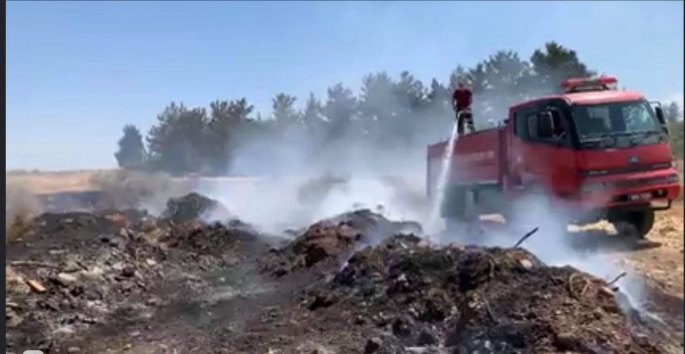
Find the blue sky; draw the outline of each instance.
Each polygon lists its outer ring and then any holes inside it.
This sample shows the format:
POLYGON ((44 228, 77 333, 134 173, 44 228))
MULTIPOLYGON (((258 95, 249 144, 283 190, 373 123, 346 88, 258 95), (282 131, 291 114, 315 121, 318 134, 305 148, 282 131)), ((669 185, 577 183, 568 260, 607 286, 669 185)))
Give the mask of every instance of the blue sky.
POLYGON ((107 168, 116 166, 114 155, 123 124, 135 124, 145 133, 166 104, 179 100, 189 105, 206 105, 213 100, 246 97, 261 111, 268 113, 271 97, 280 92, 295 94, 303 102, 310 91, 322 96, 328 86, 339 81, 356 88, 364 74, 385 69, 393 75, 405 69, 426 82, 435 77, 443 82, 458 64, 469 66, 500 49, 512 49, 526 56, 550 39, 577 50, 582 60, 601 71, 618 76, 621 85, 641 91, 652 99, 683 99, 683 1, 614 2, 228 2, 45 2, 7 2, 6 91, 6 169, 47 169, 107 168))

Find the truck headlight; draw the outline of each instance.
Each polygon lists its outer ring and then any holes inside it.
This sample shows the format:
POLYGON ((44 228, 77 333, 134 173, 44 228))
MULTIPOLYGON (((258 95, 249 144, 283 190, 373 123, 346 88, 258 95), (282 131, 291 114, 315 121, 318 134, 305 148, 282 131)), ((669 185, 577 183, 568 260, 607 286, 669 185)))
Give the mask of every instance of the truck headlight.
POLYGON ((679 175, 677 174, 674 174, 670 175, 665 178, 665 182, 671 184, 675 184, 680 182, 679 179, 679 175))

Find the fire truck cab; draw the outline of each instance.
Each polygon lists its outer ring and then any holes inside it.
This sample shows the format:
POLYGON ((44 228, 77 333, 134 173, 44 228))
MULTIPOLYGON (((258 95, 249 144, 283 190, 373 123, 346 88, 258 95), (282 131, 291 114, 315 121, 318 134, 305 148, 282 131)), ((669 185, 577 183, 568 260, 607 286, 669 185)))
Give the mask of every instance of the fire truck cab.
MULTIPOLYGON (((499 213, 508 216, 519 197, 540 194, 574 216, 569 221, 588 222, 603 218, 617 226, 630 226, 642 238, 652 229, 655 211, 669 209, 671 202, 679 196, 681 187, 677 173, 673 166, 667 128, 660 105, 653 106, 640 93, 615 89, 618 81, 612 77, 602 77, 594 79, 569 79, 562 82, 563 93, 534 99, 509 107, 509 115, 502 126, 477 132, 460 138, 455 142, 440 214, 445 218, 458 219, 467 215, 467 206, 471 205, 480 213, 499 213)), ((428 146, 428 194, 433 198, 447 141, 428 146)))

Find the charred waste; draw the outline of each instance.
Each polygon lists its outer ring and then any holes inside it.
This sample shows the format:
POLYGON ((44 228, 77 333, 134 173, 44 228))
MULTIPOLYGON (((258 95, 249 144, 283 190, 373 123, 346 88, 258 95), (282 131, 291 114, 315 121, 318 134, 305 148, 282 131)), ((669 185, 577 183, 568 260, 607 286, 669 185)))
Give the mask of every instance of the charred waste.
POLYGON ((368 210, 359 210, 323 220, 278 241, 239 221, 211 222, 202 217, 211 209, 226 208, 200 194, 170 200, 161 218, 136 210, 41 214, 30 221, 22 236, 7 242, 6 279, 6 352, 17 353, 31 347, 49 353, 93 352, 109 349, 143 348, 146 353, 194 352, 205 353, 664 353, 663 348, 643 334, 643 328, 626 317, 617 302, 617 290, 604 281, 570 267, 548 267, 523 248, 492 248, 453 244, 435 245, 422 238, 419 224, 408 222, 394 222, 368 210))

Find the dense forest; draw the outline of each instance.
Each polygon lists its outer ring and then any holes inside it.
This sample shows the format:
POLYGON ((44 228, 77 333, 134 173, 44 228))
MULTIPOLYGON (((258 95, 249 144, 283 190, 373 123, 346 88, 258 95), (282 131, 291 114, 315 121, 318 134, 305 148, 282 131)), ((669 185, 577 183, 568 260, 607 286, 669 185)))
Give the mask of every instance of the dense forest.
MULTIPOLYGON (((247 98, 211 102, 207 107, 188 107, 182 103, 172 102, 158 114, 156 123, 145 136, 133 125, 126 125, 115 156, 120 167, 132 170, 161 171, 176 174, 226 175, 294 171, 315 166, 318 172, 333 172, 356 161, 365 161, 367 166, 384 168, 382 161, 402 159, 420 159, 426 144, 449 136, 454 116, 449 100, 451 91, 459 81, 468 81, 474 92, 475 127, 480 128, 500 122, 506 115, 507 107, 516 102, 542 94, 554 92, 563 78, 593 76, 599 72, 585 65, 575 51, 550 41, 536 51, 526 60, 513 51, 498 51, 469 69, 458 65, 445 81, 434 79, 427 85, 405 70, 396 77, 385 72, 372 73, 362 77, 360 93, 355 95, 352 90, 339 83, 328 88, 326 98, 319 98, 311 93, 300 111, 294 107, 299 98, 283 93, 276 94, 272 101, 272 111, 267 118, 256 112, 247 98)), ((665 113, 672 125, 672 138, 677 140, 673 150, 682 151, 682 112, 676 103, 665 103, 665 113)))

